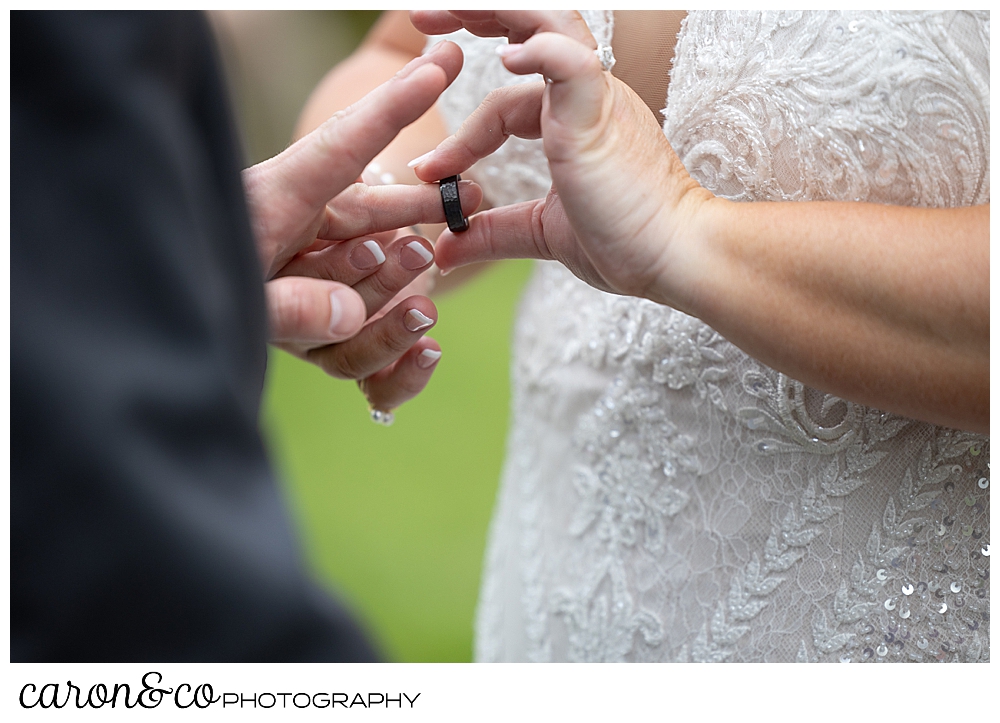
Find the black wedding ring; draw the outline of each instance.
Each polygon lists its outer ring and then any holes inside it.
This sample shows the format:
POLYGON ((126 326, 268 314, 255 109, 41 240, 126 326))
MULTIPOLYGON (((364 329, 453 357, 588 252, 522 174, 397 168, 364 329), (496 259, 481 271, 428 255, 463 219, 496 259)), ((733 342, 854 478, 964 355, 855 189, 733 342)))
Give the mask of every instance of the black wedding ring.
POLYGON ((453 233, 465 232, 469 227, 469 223, 462 210, 458 187, 458 183, 461 179, 460 174, 443 179, 439 182, 441 197, 448 227, 453 233))

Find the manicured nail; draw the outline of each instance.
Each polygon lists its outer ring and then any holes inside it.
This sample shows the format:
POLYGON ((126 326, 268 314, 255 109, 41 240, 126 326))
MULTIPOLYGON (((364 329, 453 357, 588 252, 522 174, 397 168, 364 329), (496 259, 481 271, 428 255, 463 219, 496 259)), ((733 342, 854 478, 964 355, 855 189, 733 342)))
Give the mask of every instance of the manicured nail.
POLYGON ((407 167, 412 168, 426 161, 435 153, 436 149, 432 149, 432 150, 415 158, 407 163, 407 167))
POLYGON ((350 260, 353 266, 360 270, 368 270, 380 265, 387 259, 377 241, 369 239, 354 248, 350 255, 350 260))
POLYGON ((518 43, 519 44, 502 44, 496 47, 496 54, 503 58, 510 56, 518 52, 522 49, 523 45, 518 43))
POLYGON ((427 369, 435 365, 442 356, 442 352, 429 349, 424 349, 418 356, 416 361, 418 366, 423 369, 427 369))
POLYGON ((404 324, 409 331, 413 332, 417 332, 430 327, 436 322, 416 309, 411 309, 406 314, 404 318, 404 324))
POLYGON ((400 262, 403 267, 408 270, 415 270, 420 269, 428 265, 433 259, 432 253, 425 248, 422 244, 416 241, 411 241, 400 249, 400 262))

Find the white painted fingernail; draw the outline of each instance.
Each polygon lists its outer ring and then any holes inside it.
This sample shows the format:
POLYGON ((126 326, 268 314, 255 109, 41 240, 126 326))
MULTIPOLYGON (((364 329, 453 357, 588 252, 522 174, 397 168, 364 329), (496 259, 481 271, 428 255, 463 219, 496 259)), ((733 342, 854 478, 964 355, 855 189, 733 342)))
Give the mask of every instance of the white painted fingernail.
POLYGON ((417 254, 423 259, 423 263, 426 264, 433 260, 433 256, 423 245, 416 241, 411 241, 405 246, 417 254))
POLYGON ((352 264, 356 269, 364 271, 371 270, 382 264, 386 258, 382 250, 376 241, 369 239, 355 247, 351 252, 349 258, 352 264))
POLYGON ((407 163, 407 167, 412 168, 421 163, 425 161, 435 153, 436 149, 434 149, 412 160, 407 163))
POLYGON ((442 352, 429 349, 425 349, 418 356, 416 361, 419 367, 423 369, 427 369, 434 365, 442 357, 442 352))
POLYGON ((381 265, 387 259, 378 243, 373 240, 366 240, 362 245, 371 252, 375 259, 377 265, 381 265))
POLYGON ((416 332, 428 328, 434 324, 434 320, 428 317, 416 309, 410 309, 404 317, 404 324, 409 331, 416 332))
POLYGON ((395 184, 396 180, 395 176, 392 173, 386 172, 379 177, 381 184, 386 185, 390 185, 395 184))

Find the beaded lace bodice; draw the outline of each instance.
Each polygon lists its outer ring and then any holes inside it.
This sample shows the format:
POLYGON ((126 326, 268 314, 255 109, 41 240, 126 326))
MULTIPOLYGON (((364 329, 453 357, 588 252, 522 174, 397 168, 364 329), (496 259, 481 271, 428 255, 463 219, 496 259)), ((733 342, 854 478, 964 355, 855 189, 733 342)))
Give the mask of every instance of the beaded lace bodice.
MULTIPOLYGON (((697 661, 881 661, 989 660, 989 439, 886 414, 812 390, 752 359, 698 320, 650 302, 596 292, 555 263, 539 263, 522 301, 514 342, 512 422, 507 459, 491 531, 477 624, 478 660, 697 661)), ((689 171, 711 191, 738 200, 862 200, 906 205, 955 206, 989 202, 989 13, 815 13, 699 12, 688 15, 678 43, 665 115, 665 132, 689 171)), ((539 142, 514 140, 472 170, 495 205, 542 196, 550 185, 539 142)), ((466 67, 440 104, 454 130, 494 86, 527 81, 505 72, 492 49, 500 41, 455 34, 466 53, 466 67)), ((598 40, 607 43, 613 27, 610 12, 584 13, 598 40)))

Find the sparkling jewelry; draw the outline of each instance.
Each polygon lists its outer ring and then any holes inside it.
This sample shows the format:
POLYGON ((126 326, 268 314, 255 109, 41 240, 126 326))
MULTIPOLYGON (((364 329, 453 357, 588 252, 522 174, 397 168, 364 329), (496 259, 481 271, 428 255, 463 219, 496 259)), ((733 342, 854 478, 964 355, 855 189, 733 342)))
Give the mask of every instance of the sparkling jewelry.
POLYGON ((439 183, 441 196, 448 227, 453 233, 464 232, 469 228, 468 219, 463 215, 458 187, 458 183, 462 178, 458 175, 442 179, 439 183))
POLYGON ((367 379, 360 379, 356 381, 359 389, 368 401, 369 409, 369 414, 372 421, 382 426, 390 426, 394 421, 394 416, 393 412, 375 408, 370 399, 367 389, 367 379))
POLYGON ((602 44, 594 51, 601 63, 604 71, 610 72, 616 62, 611 46, 602 44))

